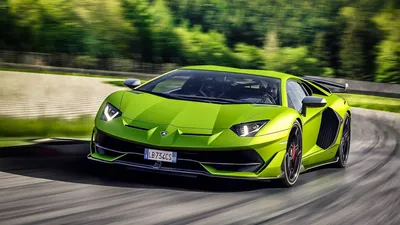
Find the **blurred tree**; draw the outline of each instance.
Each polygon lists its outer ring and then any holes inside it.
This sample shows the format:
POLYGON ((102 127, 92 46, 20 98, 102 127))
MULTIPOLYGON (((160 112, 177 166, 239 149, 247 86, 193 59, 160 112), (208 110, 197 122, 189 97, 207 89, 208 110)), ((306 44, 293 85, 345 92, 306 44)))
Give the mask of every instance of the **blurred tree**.
POLYGON ((128 69, 132 67, 132 59, 150 62, 166 62, 199 63, 235 66, 246 68, 270 68, 300 74, 309 74, 330 76, 334 74, 357 79, 397 82, 398 76, 398 13, 393 12, 400 7, 399 0, 315 0, 311 1, 295 0, 118 0, 0 0, 0 49, 57 53, 70 53, 83 56, 77 58, 82 66, 94 68, 105 65, 109 62, 115 67, 128 69), (129 59, 123 62, 116 57, 129 59))
POLYGON ((9 12, 8 16, 13 20, 11 23, 14 23, 15 27, 14 33, 9 36, 16 39, 13 43, 18 46, 18 45, 25 50, 36 51, 40 51, 37 47, 39 44, 39 29, 42 25, 41 23, 40 10, 39 6, 35 0, 8 0, 9 8, 9 12), (25 34, 26 42, 17 37, 24 34, 25 34), (17 41, 21 41, 19 45, 17 41))
POLYGON ((153 16, 152 25, 154 45, 153 44, 154 55, 152 56, 159 57, 164 62, 170 62, 169 59, 173 57, 179 57, 180 51, 180 40, 174 30, 173 18, 169 9, 163 0, 155 0, 150 8, 150 12, 153 16))
POLYGON ((82 33, 85 32, 80 19, 74 11, 74 5, 72 1, 66 2, 63 0, 41 0, 39 6, 40 10, 41 24, 38 30, 39 44, 41 52, 80 52, 84 50, 82 33))
POLYGON ((136 34, 131 36, 129 42, 130 47, 129 52, 133 54, 140 54, 143 60, 147 61, 151 61, 153 53, 153 43, 152 20, 152 15, 150 11, 150 6, 147 0, 122 0, 123 12, 124 17, 129 23, 131 27, 135 32, 136 34))
POLYGON ((17 28, 15 24, 12 23, 13 21, 9 12, 9 4, 8 0, 7 0, 0 1, 0 48, 5 49, 12 47, 16 44, 11 41, 13 40, 12 36, 16 33, 15 29, 17 28))
POLYGON ((123 17, 123 9, 119 1, 97 0, 88 0, 82 1, 76 0, 74 5, 81 19, 82 19, 86 34, 84 41, 85 42, 86 52, 90 55, 102 58, 115 57, 120 57, 129 47, 129 41, 135 33, 135 31, 123 17))
POLYGON ((341 42, 340 58, 341 66, 341 74, 347 77, 357 79, 363 79, 366 74, 366 58, 365 53, 363 47, 363 41, 362 30, 364 25, 362 16, 361 12, 358 12, 356 8, 350 7, 346 7, 342 9, 341 14, 346 20, 346 27, 341 42))
POLYGON ((378 68, 376 81, 383 82, 396 83, 400 84, 400 10, 397 8, 389 8, 376 16, 374 20, 378 25, 380 29, 384 31, 386 37, 378 46, 378 51, 379 51, 377 59, 378 68))
POLYGON ((325 34, 324 32, 318 32, 312 45, 310 51, 311 56, 317 59, 318 59, 318 64, 323 67, 328 67, 329 65, 329 56, 330 54, 327 48, 328 45, 327 44, 325 34))
POLYGON ((324 69, 318 66, 318 60, 314 58, 310 57, 306 46, 302 46, 295 48, 285 47, 280 49, 278 53, 272 56, 268 57, 266 61, 266 65, 265 69, 279 71, 288 73, 296 75, 313 75, 318 76, 324 73, 324 69))
POLYGON ((271 31, 266 35, 263 50, 264 48, 264 55, 268 56, 272 56, 278 53, 279 49, 279 40, 276 32, 271 31))
POLYGON ((182 54, 185 64, 205 64, 216 65, 231 66, 235 64, 234 57, 232 52, 226 45, 226 38, 221 34, 215 31, 210 31, 206 33, 201 32, 201 27, 195 26, 194 28, 180 27, 175 29, 181 41, 183 51, 182 54))
POLYGON ((237 67, 248 69, 261 69, 264 67, 265 63, 265 58, 261 49, 254 46, 247 45, 243 43, 240 43, 235 46, 234 50, 234 54, 237 60, 237 67))

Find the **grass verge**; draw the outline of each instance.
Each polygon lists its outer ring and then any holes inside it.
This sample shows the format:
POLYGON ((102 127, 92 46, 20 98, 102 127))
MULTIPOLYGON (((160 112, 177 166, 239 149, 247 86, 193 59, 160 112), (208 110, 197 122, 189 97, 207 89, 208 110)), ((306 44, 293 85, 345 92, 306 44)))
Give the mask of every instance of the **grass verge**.
POLYGON ((38 137, 42 138, 47 137, 75 137, 90 136, 94 125, 94 118, 90 116, 84 116, 74 119, 48 118, 24 118, 2 117, 0 119, 0 137, 38 137))
POLYGON ((369 109, 378 110, 391 112, 400 113, 400 98, 394 98, 375 96, 366 95, 354 94, 342 93, 338 93, 338 95, 342 97, 349 102, 350 106, 369 109))

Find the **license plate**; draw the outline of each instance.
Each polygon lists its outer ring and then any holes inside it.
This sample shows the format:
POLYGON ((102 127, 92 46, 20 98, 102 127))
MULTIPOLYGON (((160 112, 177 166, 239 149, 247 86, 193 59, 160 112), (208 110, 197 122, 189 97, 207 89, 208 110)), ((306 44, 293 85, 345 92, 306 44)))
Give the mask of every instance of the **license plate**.
POLYGON ((152 149, 147 149, 146 147, 144 154, 144 159, 149 160, 161 161, 168 162, 176 163, 177 157, 177 153, 175 152, 168 151, 164 151, 152 149))

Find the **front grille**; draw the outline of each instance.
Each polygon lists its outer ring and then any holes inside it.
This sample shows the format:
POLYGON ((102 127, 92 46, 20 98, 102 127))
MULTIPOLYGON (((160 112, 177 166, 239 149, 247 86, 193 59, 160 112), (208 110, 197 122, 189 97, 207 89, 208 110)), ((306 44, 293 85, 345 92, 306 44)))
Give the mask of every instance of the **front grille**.
POLYGON ((173 168, 191 170, 206 171, 200 163, 211 166, 216 170, 233 171, 248 171, 253 172, 260 168, 263 163, 262 159, 256 151, 252 149, 242 150, 226 150, 222 151, 212 150, 205 150, 193 149, 193 150, 170 148, 162 148, 142 145, 127 141, 112 137, 99 130, 95 138, 95 142, 100 146, 124 153, 131 153, 119 159, 119 160, 147 165, 154 165, 155 161, 145 160, 143 155, 145 147, 177 152, 177 156, 178 158, 177 163, 162 162, 162 166, 173 168), (249 163, 259 163, 255 166, 241 165, 240 164, 247 164, 249 163), (212 163, 228 163, 233 165, 216 165, 212 163))

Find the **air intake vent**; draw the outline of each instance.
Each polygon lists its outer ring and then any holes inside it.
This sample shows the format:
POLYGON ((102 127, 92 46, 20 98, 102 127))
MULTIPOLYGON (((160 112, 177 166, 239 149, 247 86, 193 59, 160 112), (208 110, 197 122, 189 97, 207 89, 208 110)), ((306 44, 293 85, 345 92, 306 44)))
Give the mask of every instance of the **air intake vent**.
POLYGON ((337 139, 337 135, 339 131, 340 125, 340 118, 336 113, 335 111, 330 108, 328 108, 323 111, 321 125, 317 141, 317 145, 322 148, 324 149, 328 149, 335 141, 337 139))

